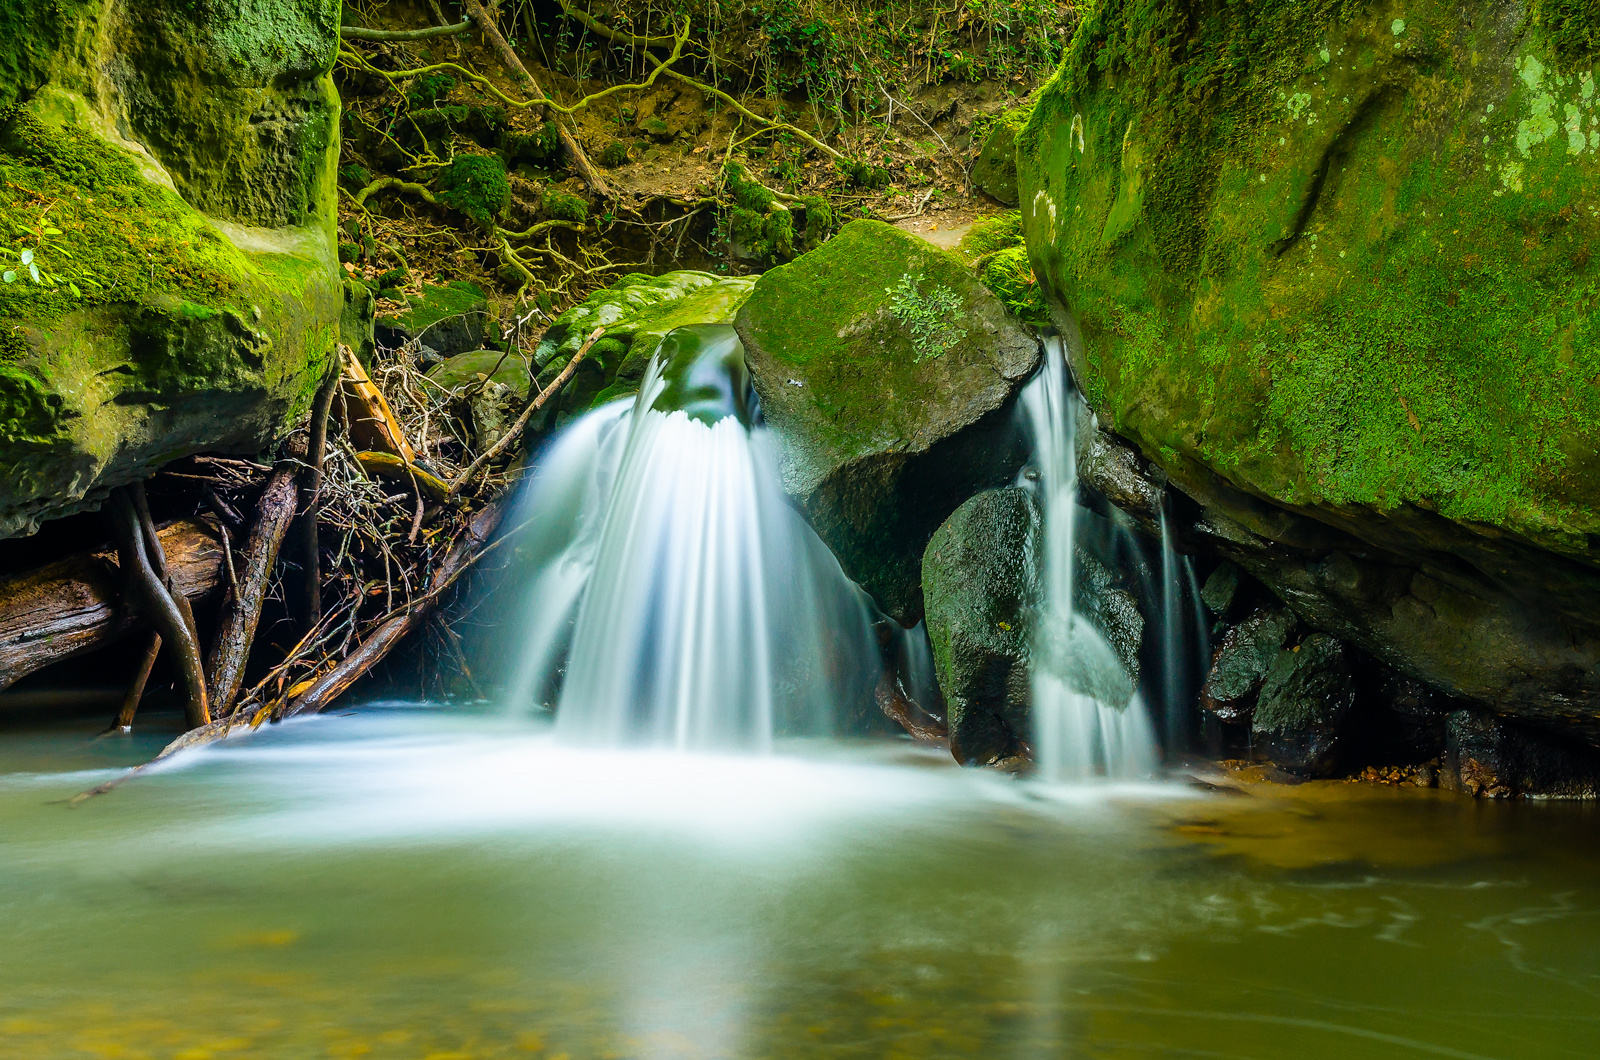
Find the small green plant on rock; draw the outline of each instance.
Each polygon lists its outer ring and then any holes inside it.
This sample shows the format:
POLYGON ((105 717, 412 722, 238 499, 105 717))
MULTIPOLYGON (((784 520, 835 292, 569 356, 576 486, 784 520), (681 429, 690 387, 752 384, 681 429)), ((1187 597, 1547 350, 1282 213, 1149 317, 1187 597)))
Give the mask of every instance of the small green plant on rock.
POLYGON ((486 230, 493 227, 494 219, 506 206, 510 198, 510 184, 504 164, 498 156, 482 155, 459 155, 437 178, 440 201, 461 213, 486 230))
POLYGON ((893 316, 911 331, 914 354, 914 362, 919 363, 940 356, 965 337, 966 331, 955 322, 964 308, 960 295, 943 284, 934 285, 925 293, 921 288, 924 277, 921 272, 904 274, 896 286, 887 290, 890 295, 890 310, 893 316))

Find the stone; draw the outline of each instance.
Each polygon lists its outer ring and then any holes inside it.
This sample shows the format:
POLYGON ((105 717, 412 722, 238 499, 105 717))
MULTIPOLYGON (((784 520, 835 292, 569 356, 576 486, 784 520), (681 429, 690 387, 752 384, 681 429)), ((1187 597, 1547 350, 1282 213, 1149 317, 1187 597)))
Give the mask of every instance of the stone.
POLYGON ((1202 20, 1183 7, 1112 0, 1085 15, 1058 75, 1045 87, 1016 143, 1021 206, 1030 257, 1069 347, 1074 374, 1104 426, 1132 443, 1202 507, 1218 548, 1317 626, 1438 690, 1596 743, 1600 733, 1600 387, 1600 305, 1592 296, 1600 231, 1600 138, 1593 5, 1547 20, 1535 6, 1425 1, 1405 7, 1226 3, 1202 20), (1173 42, 1152 57, 1149 40, 1173 42))
POLYGON ((870 593, 884 612, 909 627, 922 615, 921 558, 934 531, 967 497, 1013 480, 1027 451, 1013 415, 1013 399, 1040 361, 1040 344, 958 260, 919 238, 879 221, 853 221, 824 245, 762 275, 735 321, 767 423, 778 433, 783 484, 849 575, 870 593))
POLYGON ((486 293, 471 281, 453 281, 442 285, 425 284, 419 293, 409 298, 404 308, 378 316, 375 321, 379 341, 391 349, 412 342, 429 347, 445 358, 483 347, 490 314, 486 293))
POLYGON ((1042 524, 1032 493, 1018 486, 982 492, 966 501, 937 529, 928 543, 921 570, 927 604, 926 621, 939 686, 944 694, 952 754, 962 764, 988 764, 1016 753, 1029 731, 1029 638, 1041 590, 1035 552, 1042 524))
POLYGON ((337 47, 337 8, 318 0, 248 5, 66 0, 52 5, 6 5, 0 12, 0 221, 7 251, 0 254, 0 476, 0 537, 31 533, 39 523, 96 505, 113 486, 139 479, 173 458, 203 450, 255 454, 307 410, 343 332, 346 300, 337 263, 335 182, 339 104, 329 73, 337 47))
POLYGON ((1322 633, 1312 633, 1297 646, 1278 651, 1262 683, 1251 722, 1256 752, 1284 769, 1316 776, 1330 775, 1339 763, 1341 729, 1355 702, 1352 672, 1345 648, 1334 638, 1322 633))
POLYGON ((1029 107, 1018 107, 1005 111, 994 123, 970 172, 971 183, 990 197, 1007 206, 1018 206, 1018 174, 1015 149, 1017 132, 1026 124, 1030 111, 1029 107))
POLYGON ((534 353, 540 387, 549 386, 596 327, 605 327, 602 337, 594 343, 561 397, 558 408, 549 409, 537 425, 541 431, 607 402, 636 393, 650 361, 669 332, 684 325, 730 324, 755 284, 753 277, 717 277, 708 273, 684 270, 656 276, 629 274, 563 313, 547 332, 534 353))
POLYGON ((454 390, 487 379, 503 386, 520 398, 526 398, 529 389, 531 363, 523 353, 513 350, 478 349, 455 355, 437 364, 426 373, 428 377, 443 388, 454 390))
POLYGON ((1225 632, 1213 658, 1212 666, 1201 692, 1201 706, 1222 721, 1232 723, 1248 721, 1254 704, 1253 697, 1297 625, 1295 616, 1287 610, 1261 608, 1225 632))

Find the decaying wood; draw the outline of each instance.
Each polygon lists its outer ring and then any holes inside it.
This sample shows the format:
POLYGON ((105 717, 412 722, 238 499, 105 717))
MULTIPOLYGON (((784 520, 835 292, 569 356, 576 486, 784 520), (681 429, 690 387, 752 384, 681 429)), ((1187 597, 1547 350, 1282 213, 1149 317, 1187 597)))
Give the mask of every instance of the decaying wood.
POLYGON ((348 434, 352 443, 360 450, 387 452, 396 455, 409 464, 415 463, 415 455, 386 398, 370 378, 350 347, 340 346, 343 377, 342 390, 346 404, 348 419, 348 434))
POLYGON ((146 646, 113 725, 113 730, 126 733, 131 731, 134 718, 155 662, 159 654, 162 641, 160 634, 153 631, 147 634, 146 646))
MULTIPOLYGON (((116 562, 108 549, 72 556, 35 569, 0 579, 0 689, 45 666, 104 646, 147 623, 130 608, 123 607, 116 562)), ((168 525, 159 532, 170 576, 179 590, 192 601, 207 597, 226 583, 222 553, 214 527, 193 518, 168 525)))
POLYGON ((262 603, 285 535, 295 515, 297 504, 297 479, 301 462, 291 459, 280 463, 270 477, 258 503, 257 517, 243 548, 243 570, 238 594, 231 593, 222 615, 207 666, 216 716, 225 716, 231 709, 239 690, 261 612, 262 603))
POLYGON ((413 486, 434 501, 443 502, 449 498, 450 487, 435 476, 414 465, 408 465, 390 453, 364 452, 356 454, 357 463, 367 475, 381 477, 413 486))
POLYGON ((193 728, 210 723, 207 687, 199 647, 192 628, 192 613, 186 623, 187 599, 181 609, 174 599, 183 593, 171 591, 157 571, 156 561, 165 567, 164 557, 154 561, 149 547, 150 541, 159 544, 159 537, 141 516, 128 487, 118 487, 111 492, 105 507, 118 549, 118 557, 127 598, 135 603, 149 622, 173 651, 186 691, 185 711, 188 724, 193 728))
MULTIPOLYGON (((521 79, 529 91, 541 100, 552 98, 540 86, 517 56, 479 0, 464 0, 463 7, 470 19, 476 24, 506 70, 521 79)), ((566 123, 558 117, 554 121, 561 143, 574 169, 594 194, 603 199, 613 198, 612 190, 569 130, 566 123)))
POLYGON ((605 332, 605 325, 600 325, 591 332, 556 379, 534 397, 504 435, 474 460, 449 487, 449 498, 453 500, 473 478, 477 472, 514 443, 534 413, 543 407, 550 398, 559 392, 571 378, 579 364, 591 347, 605 332))

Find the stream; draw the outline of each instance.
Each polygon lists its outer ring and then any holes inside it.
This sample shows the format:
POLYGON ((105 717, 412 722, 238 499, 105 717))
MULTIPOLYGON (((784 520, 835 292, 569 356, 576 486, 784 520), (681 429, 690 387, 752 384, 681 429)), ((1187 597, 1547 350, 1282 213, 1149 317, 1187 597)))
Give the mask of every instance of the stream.
POLYGON ((740 756, 562 746, 543 723, 419 704, 389 703, 279 726, 192 754, 73 809, 60 801, 148 755, 160 739, 89 741, 86 724, 13 731, 0 750, 0 1055, 10 1058, 140 1057, 603 1058, 916 1057, 1589 1057, 1600 1037, 1600 860, 1590 806, 1480 802, 1442 792, 1329 782, 1221 793, 1181 781, 1051 785, 955 767, 946 754, 904 741, 780 740, 771 754, 740 756))

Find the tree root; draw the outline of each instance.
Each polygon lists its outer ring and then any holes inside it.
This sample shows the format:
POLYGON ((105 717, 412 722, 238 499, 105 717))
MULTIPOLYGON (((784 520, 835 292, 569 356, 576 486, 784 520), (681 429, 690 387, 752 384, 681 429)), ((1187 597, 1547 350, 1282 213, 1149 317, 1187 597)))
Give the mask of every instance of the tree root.
POLYGON ((336 355, 313 401, 306 466, 302 479, 302 494, 305 499, 305 510, 301 518, 303 562, 303 625, 307 628, 314 626, 321 616, 321 563, 319 521, 321 505, 320 495, 323 466, 326 457, 328 421, 333 399, 342 378, 342 350, 336 355))
POLYGON ((133 721, 151 672, 160 650, 162 640, 159 632, 150 632, 148 636, 145 652, 126 693, 111 731, 125 733, 131 732, 133 721))
POLYGON ((472 26, 471 19, 460 23, 413 30, 380 30, 346 25, 340 27, 340 35, 343 39, 380 42, 407 42, 454 35, 464 32, 472 26))
POLYGON ((154 526, 150 522, 147 505, 143 503, 143 484, 136 483, 112 490, 107 505, 110 524, 116 541, 128 599, 135 602, 164 640, 176 653, 187 694, 185 709, 187 722, 192 728, 210 723, 208 695, 200 649, 193 628, 192 612, 185 597, 181 608, 165 581, 166 564, 154 526))

